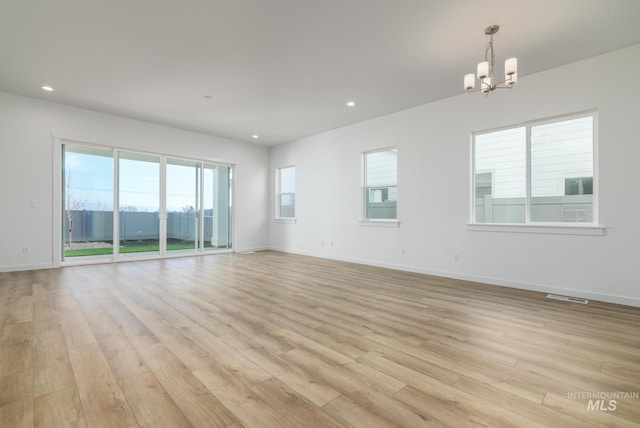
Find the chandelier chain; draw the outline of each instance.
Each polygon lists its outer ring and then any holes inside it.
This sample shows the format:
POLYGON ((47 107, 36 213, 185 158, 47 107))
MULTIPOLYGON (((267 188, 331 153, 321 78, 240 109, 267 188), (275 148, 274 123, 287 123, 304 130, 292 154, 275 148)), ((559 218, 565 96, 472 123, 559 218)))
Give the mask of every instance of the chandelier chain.
POLYGON ((489 76, 491 80, 491 81, 493 85, 494 77, 495 55, 495 53, 493 47, 493 33, 490 37, 490 40, 487 46, 485 53, 485 61, 489 62, 489 76))

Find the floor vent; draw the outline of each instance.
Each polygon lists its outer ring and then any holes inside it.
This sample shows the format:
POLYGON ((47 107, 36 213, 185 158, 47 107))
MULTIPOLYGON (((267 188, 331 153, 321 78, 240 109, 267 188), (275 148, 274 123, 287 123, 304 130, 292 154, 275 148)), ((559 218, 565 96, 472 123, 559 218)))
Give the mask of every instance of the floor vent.
POLYGON ((576 303, 584 304, 588 304, 589 301, 587 299, 574 297, 567 296, 554 294, 549 294, 548 293, 547 298, 558 300, 566 301, 576 303))

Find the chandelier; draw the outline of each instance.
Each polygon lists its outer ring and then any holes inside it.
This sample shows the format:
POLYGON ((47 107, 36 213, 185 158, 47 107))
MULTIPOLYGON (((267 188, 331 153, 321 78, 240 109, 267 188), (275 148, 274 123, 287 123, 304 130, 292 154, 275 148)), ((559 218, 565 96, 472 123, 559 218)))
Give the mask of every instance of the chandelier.
POLYGON ((464 76, 464 88, 469 93, 480 91, 486 95, 495 89, 510 88, 517 82, 517 58, 510 58, 505 61, 505 80, 498 83, 495 82, 494 73, 495 57, 493 43, 493 35, 497 33, 499 29, 499 25, 493 25, 485 28, 485 34, 490 36, 490 40, 486 48, 484 61, 478 63, 476 75, 472 74, 468 74, 464 76), (475 90, 475 82, 476 76, 480 83, 480 88, 475 90))

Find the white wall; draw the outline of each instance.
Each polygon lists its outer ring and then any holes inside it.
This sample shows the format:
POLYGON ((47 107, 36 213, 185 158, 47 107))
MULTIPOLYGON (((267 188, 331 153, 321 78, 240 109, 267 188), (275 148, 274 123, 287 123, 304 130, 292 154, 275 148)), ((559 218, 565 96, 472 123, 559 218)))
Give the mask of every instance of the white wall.
POLYGON ((53 146, 52 136, 137 150, 236 164, 234 201, 235 207, 235 251, 262 249, 268 247, 268 226, 269 152, 267 148, 173 128, 0 92, 0 223, 3 227, 0 240, 0 271, 5 271, 51 267, 53 263, 54 234, 58 233, 60 226, 53 223, 53 146), (36 201, 36 208, 30 208, 30 201, 36 201), (21 253, 24 246, 29 249, 28 254, 21 253))
MULTIPOLYGON (((639 45, 544 72, 523 77, 513 91, 495 91, 488 96, 464 94, 275 147, 271 152, 271 170, 286 165, 296 165, 296 224, 271 223, 270 246, 279 250, 345 260, 529 289, 552 292, 640 306, 640 278, 637 268, 640 251, 640 235, 637 230, 640 207, 640 187, 637 172, 640 159, 640 143, 638 139, 638 113, 640 109, 640 87, 619 76, 640 76, 640 49, 639 45), (467 226, 470 216, 470 133, 597 108, 599 116, 599 156, 600 224, 606 227, 605 236, 470 231, 467 226), (358 221, 362 216, 361 152, 390 146, 398 147, 398 216, 401 223, 399 228, 362 227, 358 221), (454 261, 454 253, 459 254, 459 262, 454 261)), ((522 71, 526 71, 526 61, 522 59, 522 71)), ((272 202, 271 217, 275 211, 272 202)))

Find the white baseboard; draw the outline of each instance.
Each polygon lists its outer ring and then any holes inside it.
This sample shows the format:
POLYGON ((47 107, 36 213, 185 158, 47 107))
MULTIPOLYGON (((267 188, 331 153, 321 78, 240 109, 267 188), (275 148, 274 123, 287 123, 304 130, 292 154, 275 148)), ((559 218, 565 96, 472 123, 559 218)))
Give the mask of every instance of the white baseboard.
POLYGON ((33 270, 50 269, 54 267, 50 262, 45 264, 30 264, 10 266, 0 266, 0 272, 9 272, 22 271, 33 270))
POLYGON ((524 282, 484 276, 462 274, 453 272, 434 270, 411 266, 388 263, 383 263, 362 259, 336 256, 319 253, 292 250, 288 249, 272 247, 271 250, 281 252, 341 261, 386 268, 416 273, 474 282, 544 293, 558 294, 584 298, 592 300, 637 307, 640 307, 640 298, 607 294, 573 289, 569 289, 550 285, 538 284, 524 282))
POLYGON ((248 248, 234 249, 234 252, 237 253, 245 253, 263 251, 267 251, 272 249, 268 247, 250 247, 248 248))

